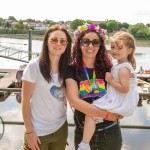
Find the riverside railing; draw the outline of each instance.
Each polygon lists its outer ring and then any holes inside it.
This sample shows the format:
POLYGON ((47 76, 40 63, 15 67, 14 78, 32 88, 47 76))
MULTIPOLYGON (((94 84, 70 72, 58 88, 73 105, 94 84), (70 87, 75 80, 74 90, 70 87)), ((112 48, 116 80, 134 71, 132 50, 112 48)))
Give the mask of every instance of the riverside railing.
POLYGON ((1 57, 14 60, 23 62, 27 63, 32 59, 38 56, 38 53, 32 52, 32 30, 29 30, 28 33, 28 51, 22 50, 19 49, 6 46, 0 45, 0 57, 1 57))
MULTIPOLYGON (((0 117, 2 121, 1 121, 3 129, 1 129, 2 131, 2 133, 0 133, 0 139, 2 139, 3 135, 4 137, 5 131, 5 125, 24 125, 24 122, 20 121, 3 121, 2 117, 0 117)), ((140 125, 120 125, 121 128, 130 129, 150 129, 150 126, 140 125)), ((75 125, 76 124, 72 123, 67 124, 70 126, 68 127, 75 127, 75 125)))
MULTIPOLYGON (((120 125, 121 128, 136 129, 150 129, 150 126, 142 125, 120 125)), ((21 122, 17 121, 3 121, 4 125, 7 125, 5 124, 10 125, 24 125, 24 122, 19 121, 21 122)), ((74 127, 76 125, 74 123, 70 123, 68 124, 70 127, 74 127)))

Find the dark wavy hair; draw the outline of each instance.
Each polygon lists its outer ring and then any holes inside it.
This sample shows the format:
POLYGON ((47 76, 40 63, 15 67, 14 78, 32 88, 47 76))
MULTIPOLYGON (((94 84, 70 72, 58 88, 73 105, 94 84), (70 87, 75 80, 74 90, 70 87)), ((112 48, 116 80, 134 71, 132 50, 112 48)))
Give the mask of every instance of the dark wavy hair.
POLYGON ((75 68, 78 73, 80 73, 81 70, 82 72, 82 52, 80 46, 80 42, 84 36, 88 33, 93 32, 97 34, 100 40, 100 46, 97 54, 96 57, 95 65, 96 75, 99 78, 105 78, 105 73, 110 71, 110 70, 112 66, 105 44, 104 40, 102 39, 98 33, 94 30, 86 29, 88 30, 83 31, 80 35, 79 34, 75 41, 75 43, 73 47, 73 52, 71 58, 71 62, 70 62, 75 68))
POLYGON ((51 73, 52 72, 51 69, 51 62, 49 56, 48 44, 46 43, 48 43, 48 39, 52 32, 59 30, 60 31, 64 32, 66 36, 68 43, 65 51, 61 56, 59 62, 58 72, 59 76, 59 81, 62 80, 64 81, 64 77, 66 72, 67 67, 69 64, 69 62, 71 54, 71 47, 72 41, 71 37, 68 32, 63 26, 57 24, 52 26, 51 26, 45 34, 44 38, 43 43, 42 51, 40 55, 40 61, 39 63, 40 71, 43 76, 47 82, 50 82, 52 78, 51 73))

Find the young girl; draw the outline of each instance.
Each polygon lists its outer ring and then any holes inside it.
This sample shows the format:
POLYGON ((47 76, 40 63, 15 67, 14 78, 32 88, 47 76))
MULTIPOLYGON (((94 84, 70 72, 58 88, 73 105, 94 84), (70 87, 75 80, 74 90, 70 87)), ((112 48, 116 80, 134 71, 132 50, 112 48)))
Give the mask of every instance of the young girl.
MULTIPOLYGON (((122 31, 115 33, 114 35, 111 39, 111 45, 110 43, 112 57, 118 61, 118 64, 113 67, 112 66, 111 73, 107 72, 105 76, 105 80, 108 82, 107 91, 107 92, 103 97, 96 100, 92 104, 99 108, 107 110, 107 112, 105 119, 107 119, 109 115, 108 111, 111 112, 122 115, 123 116, 128 116, 132 115, 137 105, 139 98, 138 92, 137 89, 137 79, 136 75, 134 71, 136 63, 134 58, 135 44, 133 36, 129 33, 122 31)), ((100 119, 90 116, 86 115, 85 119, 84 132, 82 141, 79 145, 79 146, 78 150, 90 150, 90 148, 89 143, 92 137, 95 130, 96 122, 99 121, 103 121, 102 117, 100 119)))

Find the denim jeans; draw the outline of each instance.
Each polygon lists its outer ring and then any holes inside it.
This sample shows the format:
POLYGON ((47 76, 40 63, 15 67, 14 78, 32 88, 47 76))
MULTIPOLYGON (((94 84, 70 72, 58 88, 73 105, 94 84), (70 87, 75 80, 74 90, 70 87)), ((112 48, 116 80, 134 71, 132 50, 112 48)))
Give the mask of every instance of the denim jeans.
MULTIPOLYGON (((97 130, 94 134, 90 143, 91 149, 92 150, 121 150, 122 142, 122 137, 120 127, 118 123, 116 126, 115 124, 115 126, 104 131, 97 132, 97 130)), ((75 150, 77 150, 78 146, 78 145, 81 141, 83 136, 83 129, 79 128, 76 128, 75 131, 75 150)))

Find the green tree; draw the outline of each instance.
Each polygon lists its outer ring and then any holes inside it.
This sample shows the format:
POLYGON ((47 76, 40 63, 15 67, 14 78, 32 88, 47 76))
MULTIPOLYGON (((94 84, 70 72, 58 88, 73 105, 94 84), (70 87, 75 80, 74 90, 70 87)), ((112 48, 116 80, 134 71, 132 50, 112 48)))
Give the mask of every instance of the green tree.
POLYGON ((146 29, 139 29, 136 33, 135 37, 139 39, 140 39, 144 38, 145 40, 146 36, 146 31, 147 33, 146 29))
POLYGON ((147 27, 142 23, 137 23, 139 24, 131 25, 129 26, 128 31, 133 35, 136 37, 136 33, 140 30, 143 29, 147 29, 147 27))
POLYGON ((17 22, 15 28, 20 29, 24 29, 24 26, 22 21, 18 21, 20 22, 17 22))
POLYGON ((139 29, 136 34, 135 37, 135 38, 140 39, 149 39, 150 37, 150 29, 144 28, 146 29, 139 29))
POLYGON ((35 19, 31 19, 29 18, 23 21, 27 22, 36 22, 35 19))
POLYGON ((99 23, 99 26, 103 28, 103 29, 107 29, 107 26, 105 22, 101 22, 103 23, 99 23))
POLYGON ((74 20, 70 23, 70 27, 72 31, 76 30, 78 26, 84 25, 83 24, 87 21, 80 19, 76 19, 74 20))
POLYGON ((8 20, 16 21, 16 18, 14 16, 10 16, 9 15, 8 20))
POLYGON ((42 22, 45 24, 49 24, 49 26, 51 26, 57 23, 52 20, 47 20, 47 19, 42 22))
POLYGON ((122 28, 128 29, 129 25, 129 24, 125 22, 123 23, 122 24, 122 28))
POLYGON ((109 20, 106 22, 107 28, 107 30, 110 34, 112 32, 117 31, 119 26, 118 27, 118 22, 114 20, 109 20))
POLYGON ((123 28, 122 25, 122 23, 118 22, 118 26, 117 30, 119 30, 123 28))
POLYGON ((149 23, 147 24, 145 25, 150 28, 150 23, 149 23))
POLYGON ((147 34, 147 38, 150 39, 150 29, 148 29, 147 34))

